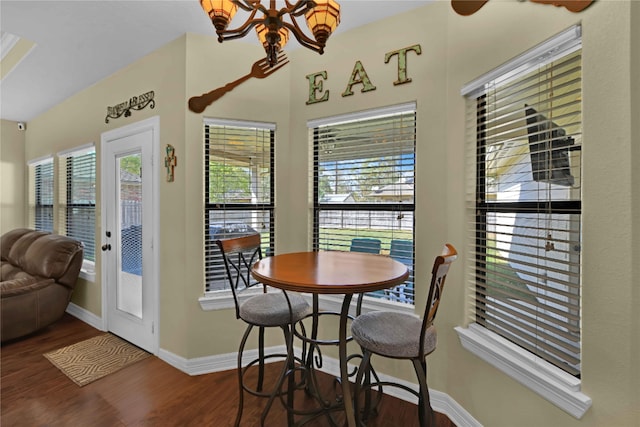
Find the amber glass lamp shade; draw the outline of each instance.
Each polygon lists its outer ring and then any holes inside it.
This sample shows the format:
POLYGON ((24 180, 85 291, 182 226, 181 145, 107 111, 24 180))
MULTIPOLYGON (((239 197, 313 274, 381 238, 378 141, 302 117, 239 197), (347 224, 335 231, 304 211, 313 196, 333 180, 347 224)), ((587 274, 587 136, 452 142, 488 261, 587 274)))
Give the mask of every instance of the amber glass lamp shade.
POLYGON ((328 38, 337 27, 340 21, 340 6, 335 0, 315 0, 316 6, 305 13, 306 23, 313 34, 317 42, 323 46, 328 38))
MULTIPOLYGON (((263 47, 268 48, 269 46, 268 36, 267 35, 269 31, 267 27, 263 24, 257 24, 255 28, 259 40, 263 47)), ((289 39, 289 31, 286 27, 282 27, 277 31, 280 38, 276 45, 279 51, 286 45, 289 39)))
POLYGON ((201 5, 204 10, 209 16, 216 30, 221 31, 226 29, 226 28, 233 18, 237 11, 238 6, 230 0, 200 0, 201 5))

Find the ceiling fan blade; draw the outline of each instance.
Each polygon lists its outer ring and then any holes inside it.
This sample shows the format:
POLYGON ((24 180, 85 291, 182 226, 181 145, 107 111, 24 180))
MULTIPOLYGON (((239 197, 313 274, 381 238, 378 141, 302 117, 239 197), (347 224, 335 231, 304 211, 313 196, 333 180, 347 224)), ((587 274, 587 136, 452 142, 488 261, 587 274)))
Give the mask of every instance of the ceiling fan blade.
POLYGON ((451 0, 451 5, 455 12, 463 16, 468 16, 476 12, 489 1, 487 0, 451 0))
MULTIPOLYGON (((536 3, 554 5, 558 7, 564 7, 568 10, 575 13, 580 12, 592 4, 596 0, 529 0, 536 3)), ((463 16, 468 16, 478 11, 489 0, 451 0, 451 4, 454 11, 463 16)))
POLYGON ((580 12, 585 9, 592 4, 595 0, 530 0, 535 3, 547 4, 551 4, 557 6, 561 6, 572 12, 580 12))

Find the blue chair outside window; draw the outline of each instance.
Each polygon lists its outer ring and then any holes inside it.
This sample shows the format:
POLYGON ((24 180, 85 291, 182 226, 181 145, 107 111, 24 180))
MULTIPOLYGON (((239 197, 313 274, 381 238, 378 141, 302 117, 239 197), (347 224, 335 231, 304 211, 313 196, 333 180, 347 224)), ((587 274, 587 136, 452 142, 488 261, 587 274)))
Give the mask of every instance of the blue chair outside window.
MULTIPOLYGON (((350 250, 352 252, 357 252, 375 254, 379 254, 381 249, 381 242, 379 239, 367 238, 352 238, 350 250)), ((384 289, 379 291, 372 292, 368 295, 374 295, 380 298, 385 297, 385 293, 384 289)))
POLYGON ((390 257, 404 264, 409 269, 410 275, 408 280, 404 283, 393 288, 393 289, 386 291, 387 298, 391 300, 406 303, 412 303, 414 294, 413 271, 413 244, 412 240, 394 239, 391 240, 390 253, 390 257))
POLYGON ((409 240, 395 239, 391 241, 390 252, 390 257, 402 263, 411 269, 413 266, 413 242, 409 240))
MULTIPOLYGON (((351 240, 351 247, 349 250, 352 252, 361 252, 369 254, 379 254, 380 252, 381 243, 379 239, 373 239, 366 237, 357 237, 351 240)), ((368 295, 375 295, 379 298, 383 298, 385 294, 384 290, 372 292, 368 295)))
POLYGON ((381 246, 381 242, 379 239, 365 238, 352 238, 351 244, 350 251, 355 252, 378 254, 380 253, 381 246))

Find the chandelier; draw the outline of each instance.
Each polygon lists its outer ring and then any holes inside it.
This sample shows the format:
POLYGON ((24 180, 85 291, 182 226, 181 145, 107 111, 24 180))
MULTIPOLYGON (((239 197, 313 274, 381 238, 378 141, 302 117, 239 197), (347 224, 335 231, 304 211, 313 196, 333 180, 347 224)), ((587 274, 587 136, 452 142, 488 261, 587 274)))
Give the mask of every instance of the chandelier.
POLYGON ((284 0, 286 6, 277 10, 275 0, 269 0, 269 8, 264 7, 260 0, 200 0, 201 6, 209 16, 216 30, 219 42, 244 37, 253 27, 266 51, 268 63, 272 67, 277 63, 279 51, 286 45, 291 32, 302 46, 322 54, 327 40, 338 25, 340 20, 340 5, 334 0, 298 0, 294 3, 284 0), (250 13, 246 21, 236 29, 226 29, 239 8, 250 13), (299 25, 296 19, 303 15, 313 38, 305 34, 299 25))

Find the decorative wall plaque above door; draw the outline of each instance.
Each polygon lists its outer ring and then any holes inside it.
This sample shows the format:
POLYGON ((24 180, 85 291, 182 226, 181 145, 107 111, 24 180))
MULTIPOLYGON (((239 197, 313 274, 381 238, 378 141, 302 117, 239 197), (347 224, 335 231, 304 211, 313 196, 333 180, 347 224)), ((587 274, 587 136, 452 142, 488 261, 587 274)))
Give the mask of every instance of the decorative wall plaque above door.
POLYGON ((155 106, 154 91, 149 91, 149 92, 136 96, 132 97, 128 100, 111 107, 107 106, 107 115, 105 118, 105 123, 109 123, 110 118, 116 119, 122 116, 127 117, 131 116, 131 110, 141 110, 149 106, 152 110, 155 106))

